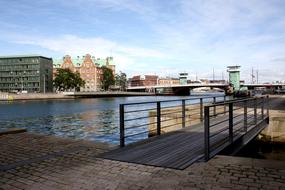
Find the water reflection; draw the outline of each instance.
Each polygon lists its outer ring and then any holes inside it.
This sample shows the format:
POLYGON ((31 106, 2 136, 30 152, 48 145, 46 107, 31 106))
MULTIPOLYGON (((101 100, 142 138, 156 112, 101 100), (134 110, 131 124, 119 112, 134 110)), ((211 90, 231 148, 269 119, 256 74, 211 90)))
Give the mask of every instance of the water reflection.
POLYGON ((237 153, 236 156, 254 158, 261 159, 276 160, 285 161, 285 145, 283 144, 275 144, 271 142, 266 142, 259 140, 261 139, 256 138, 250 142, 237 153))
MULTIPOLYGON (((163 100, 189 98, 190 97, 164 97, 154 96, 152 97, 131 97, 109 98, 87 99, 63 100, 31 101, 0 102, 0 129, 11 128, 27 128, 29 132, 34 132, 44 134, 72 138, 92 140, 107 142, 115 144, 119 143, 119 103, 163 100)), ((130 142, 136 141, 140 139, 147 138, 147 133, 141 135, 132 137, 126 140, 130 142)), ((139 133, 147 130, 145 126, 131 131, 130 134, 139 133)), ((132 123, 135 125, 139 125, 141 123, 132 123)))

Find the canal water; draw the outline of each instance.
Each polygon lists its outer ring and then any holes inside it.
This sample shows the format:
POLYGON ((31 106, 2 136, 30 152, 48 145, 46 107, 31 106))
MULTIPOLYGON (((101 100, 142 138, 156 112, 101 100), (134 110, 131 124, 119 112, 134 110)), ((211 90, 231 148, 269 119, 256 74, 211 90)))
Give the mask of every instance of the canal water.
MULTIPOLYGON (((118 144, 119 142, 119 104, 124 103, 165 100, 193 98, 198 96, 142 96, 140 97, 127 97, 105 98, 56 100, 24 101, 0 102, 0 130, 10 128, 26 128, 28 131, 43 134, 79 139, 84 139, 94 141, 109 142, 107 143, 118 144)), ((135 139, 136 140, 147 138, 147 133, 135 139)))

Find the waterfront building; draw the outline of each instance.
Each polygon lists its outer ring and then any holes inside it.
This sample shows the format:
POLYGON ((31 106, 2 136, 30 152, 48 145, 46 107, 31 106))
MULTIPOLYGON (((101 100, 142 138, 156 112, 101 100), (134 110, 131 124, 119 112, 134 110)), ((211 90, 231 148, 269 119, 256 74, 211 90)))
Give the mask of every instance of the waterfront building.
POLYGON ((179 85, 180 83, 178 78, 173 78, 167 77, 165 78, 159 78, 158 81, 158 85, 163 85, 161 86, 166 85, 179 85))
POLYGON ((67 68, 71 70, 73 72, 79 72, 81 77, 85 82, 85 86, 81 88, 81 91, 96 91, 102 88, 101 87, 103 77, 103 73, 101 67, 105 66, 112 70, 114 77, 115 75, 115 65, 113 59, 113 57, 108 57, 104 59, 99 58, 95 59, 95 56, 91 56, 90 54, 86 54, 85 56, 80 56, 72 57, 68 55, 64 56, 63 59, 56 59, 54 62, 54 77, 58 68, 67 68))
POLYGON ((158 83, 158 76, 156 75, 147 75, 141 76, 143 75, 136 75, 138 76, 134 76, 130 79, 129 83, 130 81, 130 85, 131 87, 140 86, 156 86, 158 83))
POLYGON ((4 56, 0 57, 0 91, 3 92, 46 92, 52 92, 53 87, 52 86, 52 82, 53 62, 52 58, 45 57, 40 55, 21 55, 17 56, 4 56))

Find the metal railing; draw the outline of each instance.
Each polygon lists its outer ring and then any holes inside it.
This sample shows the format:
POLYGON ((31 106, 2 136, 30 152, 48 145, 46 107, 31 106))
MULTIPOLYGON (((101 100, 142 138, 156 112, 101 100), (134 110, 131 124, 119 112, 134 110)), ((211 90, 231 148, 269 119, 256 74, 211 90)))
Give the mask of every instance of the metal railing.
MULTIPOLYGON (((190 127, 188 126, 203 122, 204 114, 203 107, 208 104, 213 103, 222 102, 226 101, 226 96, 222 95, 217 96, 205 96, 197 98, 181 99, 160 101, 144 102, 134 103, 120 104, 120 146, 123 147, 126 143, 133 142, 148 138, 150 136, 158 135, 181 128, 190 127)), ((222 108, 226 110, 226 107, 222 108)))
POLYGON ((265 105, 268 104, 269 96, 262 96, 260 97, 256 97, 238 100, 226 101, 222 103, 215 103, 212 105, 208 105, 204 107, 204 129, 205 151, 204 153, 206 161, 232 143, 241 136, 243 135, 253 128, 261 122, 268 118, 269 114, 268 105, 265 113, 265 105), (217 109, 222 111, 216 112, 217 109))

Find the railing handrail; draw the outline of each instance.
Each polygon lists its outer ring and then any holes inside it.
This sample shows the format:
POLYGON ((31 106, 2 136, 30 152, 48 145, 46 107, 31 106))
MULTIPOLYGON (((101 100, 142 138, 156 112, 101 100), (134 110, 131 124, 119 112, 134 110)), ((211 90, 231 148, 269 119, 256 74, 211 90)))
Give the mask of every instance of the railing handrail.
POLYGON ((268 119, 269 114, 269 110, 267 105, 267 114, 264 113, 264 107, 268 102, 270 96, 255 96, 257 97, 246 98, 237 100, 233 100, 225 101, 221 103, 214 103, 210 105, 206 105, 204 108, 204 137, 205 135, 204 142, 204 157, 207 162, 209 160, 213 151, 221 151, 224 147, 225 143, 217 147, 212 151, 210 143, 212 134, 211 136, 210 131, 213 127, 225 122, 228 122, 228 127, 220 131, 216 132, 215 136, 226 130, 228 130, 227 144, 231 145, 234 141, 234 133, 233 128, 243 122, 243 128, 237 129, 239 130, 243 129, 245 134, 247 133, 248 127, 248 113, 254 111, 252 118, 255 126, 261 121, 268 119), (210 107, 215 109, 219 106, 227 106, 229 110, 225 110, 220 114, 226 114, 227 119, 221 121, 215 122, 211 126, 211 118, 217 115, 214 110, 212 115, 210 112, 210 107), (244 117, 237 122, 234 123, 234 118, 238 117, 234 115, 234 111, 243 109, 243 113, 239 114, 238 116, 244 117), (233 109, 233 105, 237 103, 243 103, 241 109, 233 109), (254 104, 251 111, 248 111, 248 103, 250 103, 253 102, 254 104), (262 116, 257 117, 257 109, 260 109, 259 114, 262 116), (262 100, 260 104, 257 104, 258 100, 262 100))
POLYGON ((205 107, 214 107, 218 106, 225 105, 233 103, 237 103, 241 102, 248 101, 256 99, 268 98, 268 96, 258 96, 254 97, 248 98, 237 99, 231 100, 227 100, 223 102, 217 102, 209 105, 205 105, 205 107))
MULTIPOLYGON (((128 106, 137 105, 155 104, 155 108, 151 109, 156 111, 156 131, 157 129, 156 135, 160 135, 161 133, 162 125, 161 127, 161 122, 165 122, 165 120, 161 121, 161 115, 162 117, 161 111, 162 109, 166 109, 166 108, 162 106, 161 107, 162 103, 177 102, 181 102, 181 105, 176 105, 171 107, 181 107, 182 120, 181 125, 182 123, 182 128, 184 128, 186 123, 186 105, 200 105, 199 109, 200 109, 199 117, 201 122, 203 121, 203 105, 204 103, 208 103, 208 101, 203 101, 209 99, 211 104, 211 98, 213 101, 212 103, 216 102, 217 98, 223 98, 223 101, 227 100, 226 99, 226 95, 205 95, 203 96, 196 97, 190 98, 186 98, 170 100, 155 101, 145 102, 130 103, 120 104, 120 145, 123 146, 125 145, 125 138, 126 138, 125 134, 125 130, 129 128, 125 126, 125 117, 126 113, 144 111, 142 110, 126 111, 126 110, 128 106), (195 103, 196 102, 187 102, 186 104, 186 101, 192 101, 194 100, 200 100, 195 103)), ((149 125, 149 123, 147 124, 139 125, 139 127, 149 125)), ((131 120, 133 121, 136 119, 134 118, 131 120)), ((143 117, 138 117, 141 118, 145 118, 143 117)))
POLYGON ((190 100, 194 100, 203 98, 204 99, 218 97, 225 97, 225 95, 218 95, 214 96, 208 95, 210 96, 204 96, 191 98, 179 99, 168 100, 154 101, 139 102, 129 103, 124 103, 119 105, 127 105, 125 106, 131 105, 146 104, 154 104, 158 102, 162 102, 160 103, 167 102, 172 102, 185 100, 184 101, 190 100))

